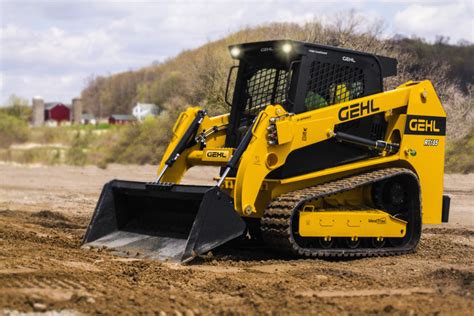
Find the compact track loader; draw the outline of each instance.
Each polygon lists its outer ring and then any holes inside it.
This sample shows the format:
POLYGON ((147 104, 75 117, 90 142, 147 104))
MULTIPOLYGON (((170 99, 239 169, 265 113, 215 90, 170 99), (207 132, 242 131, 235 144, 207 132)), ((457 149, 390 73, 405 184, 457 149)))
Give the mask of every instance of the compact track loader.
POLYGON ((270 41, 231 46, 228 50, 237 63, 229 71, 225 100, 231 106, 230 113, 210 118, 200 107, 191 107, 180 115, 172 130, 173 136, 160 165, 156 181, 148 183, 114 180, 105 185, 84 239, 86 245, 112 248, 116 253, 170 261, 185 262, 237 237, 261 240, 278 251, 302 257, 330 257, 404 254, 415 250, 420 239, 422 223, 437 224, 448 220, 450 198, 443 195, 443 185, 446 114, 430 81, 408 82, 391 91, 383 91, 383 78, 396 75, 397 61, 391 58, 334 47, 291 41, 270 41), (187 169, 198 165, 221 166, 215 186, 181 185, 180 180, 187 169))

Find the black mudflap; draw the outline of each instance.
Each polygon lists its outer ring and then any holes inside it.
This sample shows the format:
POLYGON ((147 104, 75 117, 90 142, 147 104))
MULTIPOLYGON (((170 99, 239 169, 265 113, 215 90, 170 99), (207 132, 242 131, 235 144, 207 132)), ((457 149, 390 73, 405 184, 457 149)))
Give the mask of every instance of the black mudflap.
POLYGON ((244 222, 234 210, 232 199, 218 188, 206 186, 149 184, 140 182, 113 180, 105 185, 100 197, 90 224, 87 229, 83 242, 86 246, 101 247, 107 247, 117 254, 122 255, 178 262, 185 262, 243 234, 246 228, 244 222))

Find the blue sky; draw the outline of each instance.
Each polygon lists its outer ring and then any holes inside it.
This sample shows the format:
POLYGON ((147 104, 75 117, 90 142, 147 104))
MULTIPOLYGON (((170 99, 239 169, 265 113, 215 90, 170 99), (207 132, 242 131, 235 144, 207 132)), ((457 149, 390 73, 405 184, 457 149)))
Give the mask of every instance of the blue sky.
POLYGON ((462 39, 474 42, 473 23, 474 12, 472 0, 433 1, 363 1, 312 1, 308 0, 294 1, 289 0, 231 1, 136 1, 104 0, 100 1, 68 0, 0 0, 0 104, 4 104, 12 93, 28 99, 40 94, 48 101, 56 100, 66 102, 79 95, 90 75, 103 75, 139 68, 175 55, 182 50, 197 47, 208 41, 217 39, 242 27, 271 22, 290 22, 303 23, 320 17, 325 23, 331 23, 331 16, 340 11, 354 9, 369 20, 382 19, 385 23, 384 37, 396 34, 414 35, 433 40, 436 35, 449 36, 453 44, 462 39))

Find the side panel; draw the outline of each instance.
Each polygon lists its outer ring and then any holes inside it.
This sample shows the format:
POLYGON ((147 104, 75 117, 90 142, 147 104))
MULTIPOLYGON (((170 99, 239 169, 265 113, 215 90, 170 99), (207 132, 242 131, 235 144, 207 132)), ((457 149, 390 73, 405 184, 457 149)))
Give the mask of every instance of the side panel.
MULTIPOLYGON (((259 123, 253 130, 253 138, 247 150, 242 157, 235 181, 232 187, 236 210, 243 216, 259 217, 265 204, 260 197, 273 197, 286 192, 318 182, 321 176, 345 176, 359 172, 363 168, 367 169, 386 166, 403 166, 411 168, 419 176, 422 190, 423 223, 441 223, 441 215, 443 184, 445 135, 427 135, 426 130, 432 128, 441 128, 441 123, 418 122, 418 127, 424 134, 405 133, 406 117, 414 116, 439 117, 441 121, 445 119, 445 113, 430 81, 410 82, 394 90, 304 113, 289 116, 280 106, 268 106, 259 123), (270 180, 265 180, 270 172, 284 165, 290 153, 310 145, 331 139, 334 128, 337 124, 362 118, 377 113, 385 113, 389 126, 389 131, 386 136, 386 141, 401 142, 400 151, 393 155, 383 154, 379 156, 352 163, 288 178, 270 180), (267 144, 267 130, 273 117, 278 117, 276 123, 287 120, 292 134, 284 136, 285 142, 275 146, 267 144), (264 183, 269 183, 270 192, 258 191, 264 183), (369 101, 374 111, 361 111, 368 107, 369 101)), ((306 158, 316 162, 322 156, 315 154, 306 158)))
MULTIPOLYGON (((400 88, 395 90, 374 95, 307 112, 289 116, 281 106, 268 106, 262 114, 259 124, 254 127, 251 143, 242 157, 237 174, 234 192, 236 210, 242 214, 245 209, 247 214, 257 215, 261 210, 257 210, 254 205, 259 191, 254 189, 261 186, 268 173, 284 165, 289 154, 297 150, 332 138, 332 132, 337 124, 344 123, 379 113, 383 113, 392 110, 406 107, 410 93, 411 88, 400 88), (279 117, 278 122, 288 120, 291 125, 291 137, 287 138, 292 140, 275 146, 268 145, 267 138, 270 118, 279 117)), ((306 159, 315 160, 322 158, 317 155, 306 159)))
MULTIPOLYGON (((332 138, 296 150, 290 153, 284 165, 273 171, 266 177, 272 179, 278 179, 287 178, 332 167, 366 159, 377 156, 376 152, 360 146, 338 142, 336 139, 332 138), (319 157, 316 161, 307 157, 319 157)), ((375 140, 383 140, 387 125, 385 121, 383 112, 375 115, 371 115, 354 121, 337 125, 335 132, 343 132, 365 138, 375 140)))
POLYGON ((407 115, 405 118, 405 128, 402 132, 402 140, 401 145, 402 157, 416 172, 420 180, 422 199, 422 212, 424 224, 438 224, 442 222, 442 206, 444 179, 445 137, 445 131, 446 114, 434 89, 430 82, 426 81, 419 89, 415 88, 410 97, 410 105, 407 110, 407 115))

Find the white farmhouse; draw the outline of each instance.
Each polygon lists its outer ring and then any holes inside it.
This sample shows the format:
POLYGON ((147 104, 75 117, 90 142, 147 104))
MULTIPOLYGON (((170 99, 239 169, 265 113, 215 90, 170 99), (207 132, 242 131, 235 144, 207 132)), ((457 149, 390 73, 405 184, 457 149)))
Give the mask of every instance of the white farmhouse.
POLYGON ((97 124, 97 120, 94 115, 93 115, 89 113, 83 113, 81 116, 81 124, 84 125, 89 125, 87 124, 95 125, 97 124))
POLYGON ((135 107, 133 107, 132 113, 139 121, 143 121, 143 119, 147 116, 156 116, 160 113, 161 109, 156 105, 155 104, 141 103, 137 103, 135 107))

